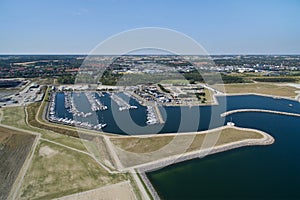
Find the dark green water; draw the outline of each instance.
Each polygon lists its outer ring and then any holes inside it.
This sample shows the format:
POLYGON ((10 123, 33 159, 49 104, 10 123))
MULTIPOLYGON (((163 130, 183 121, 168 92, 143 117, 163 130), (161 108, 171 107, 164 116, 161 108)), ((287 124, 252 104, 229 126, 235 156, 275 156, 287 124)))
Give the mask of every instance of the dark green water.
POLYGON ((162 199, 271 199, 300 199, 300 118, 287 116, 263 113, 238 113, 231 116, 237 126, 260 129, 272 135, 276 140, 273 145, 260 147, 245 147, 238 149, 209 156, 202 159, 196 159, 171 166, 147 174, 150 180, 162 199))

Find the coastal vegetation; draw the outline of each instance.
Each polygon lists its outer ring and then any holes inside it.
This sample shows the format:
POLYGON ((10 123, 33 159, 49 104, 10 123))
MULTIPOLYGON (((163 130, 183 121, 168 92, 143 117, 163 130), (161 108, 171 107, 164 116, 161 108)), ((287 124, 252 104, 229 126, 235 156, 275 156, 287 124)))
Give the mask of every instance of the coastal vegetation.
POLYGON ((249 83, 245 84, 233 84, 219 85, 217 84, 212 87, 216 89, 229 94, 231 93, 235 94, 236 93, 255 93, 268 95, 281 96, 286 97, 290 97, 294 98, 296 95, 297 88, 286 85, 281 84, 265 83, 249 83))
POLYGON ((168 79, 160 81, 160 84, 171 84, 175 86, 178 85, 185 85, 189 84, 189 81, 185 79, 181 79, 183 78, 179 79, 168 79))
POLYGON ((75 82, 75 75, 66 75, 58 77, 58 80, 57 78, 58 83, 63 84, 74 84, 75 82))
POLYGON ((170 93, 170 91, 166 89, 163 85, 159 84, 157 84, 160 89, 164 92, 166 93, 170 93))
POLYGON ((295 78, 291 77, 259 77, 251 79, 258 82, 295 82, 299 81, 295 78))

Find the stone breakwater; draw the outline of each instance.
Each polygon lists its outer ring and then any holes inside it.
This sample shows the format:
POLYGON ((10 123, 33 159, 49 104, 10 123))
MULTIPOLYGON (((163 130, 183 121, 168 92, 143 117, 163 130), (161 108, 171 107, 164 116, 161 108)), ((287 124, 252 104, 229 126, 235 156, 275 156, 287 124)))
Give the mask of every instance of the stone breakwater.
POLYGON ((141 174, 140 175, 148 189, 154 199, 160 199, 158 194, 151 183, 146 174, 146 172, 154 171, 164 167, 170 165, 189 160, 197 158, 202 158, 208 155, 209 155, 226 151, 246 146, 265 145, 269 145, 274 143, 274 138, 268 134, 264 132, 257 130, 242 128, 233 127, 240 130, 250 131, 249 130, 258 132, 263 135, 263 138, 259 139, 249 139, 218 146, 214 146, 210 148, 195 151, 173 156, 148 163, 140 165, 135 167, 137 171, 141 174))
POLYGON ((292 116, 295 116, 300 117, 300 114, 296 113, 285 112, 279 111, 268 110, 262 109, 236 109, 238 110, 233 110, 225 112, 221 114, 221 117, 225 117, 232 114, 236 113, 245 112, 263 112, 277 114, 292 116))

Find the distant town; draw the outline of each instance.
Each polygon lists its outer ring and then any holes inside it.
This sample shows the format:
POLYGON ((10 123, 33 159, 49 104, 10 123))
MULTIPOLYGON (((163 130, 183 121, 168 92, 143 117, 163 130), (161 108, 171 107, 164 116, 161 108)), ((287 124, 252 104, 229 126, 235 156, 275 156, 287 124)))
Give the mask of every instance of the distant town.
MULTIPOLYGON (((195 68, 208 72, 219 72, 225 75, 230 75, 236 73, 258 73, 264 76, 278 76, 282 75, 291 76, 295 76, 300 69, 300 55, 223 55, 217 55, 209 57, 203 56, 164 56, 150 55, 148 56, 120 56, 113 60, 110 64, 106 66, 106 61, 111 59, 111 56, 98 56, 95 63, 89 63, 94 65, 94 67, 106 67, 111 69, 110 76, 118 76, 125 73, 146 73, 151 74, 156 73, 160 73, 168 71, 175 71, 184 74, 188 77, 192 76, 195 68), (158 67, 158 65, 166 67, 158 67)), ((0 78, 14 78, 19 77, 28 78, 41 77, 39 78, 55 77, 59 78, 60 83, 74 83, 73 77, 79 70, 84 61, 87 56, 83 55, 2 55, 0 58, 0 68, 1 66, 0 78)), ((110 84, 115 83, 104 80, 105 83, 110 84)), ((241 82, 241 80, 231 80, 234 82, 241 82)))

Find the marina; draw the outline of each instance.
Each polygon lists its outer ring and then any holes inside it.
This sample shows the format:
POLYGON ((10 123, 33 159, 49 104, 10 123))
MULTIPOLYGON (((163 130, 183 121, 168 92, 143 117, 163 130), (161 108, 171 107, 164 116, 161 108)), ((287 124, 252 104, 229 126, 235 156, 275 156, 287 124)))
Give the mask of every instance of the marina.
POLYGON ((158 116, 157 118, 156 112, 153 106, 147 106, 147 122, 145 122, 149 125, 151 125, 159 123, 158 116))
MULTIPOLYGON (((254 95, 245 95, 225 97, 226 96, 217 96, 218 105, 208 106, 162 106, 162 108, 154 104, 150 104, 146 106, 141 105, 135 98, 130 98, 126 94, 120 93, 116 94, 106 93, 89 92, 90 94, 75 92, 58 92, 52 94, 49 105, 49 119, 56 122, 74 125, 86 126, 88 128, 98 129, 100 127, 104 128, 103 131, 118 134, 127 134, 119 125, 118 120, 123 120, 128 117, 128 113, 119 110, 120 106, 125 106, 126 101, 126 107, 134 106, 134 108, 128 110, 131 117, 135 123, 144 128, 142 132, 137 130, 138 134, 149 133, 159 129, 161 133, 168 133, 177 132, 180 124, 180 132, 183 132, 199 130, 200 131, 218 127, 224 125, 224 121, 222 113, 243 109, 259 109, 272 110, 276 112, 282 112, 293 113, 289 115, 296 115, 300 114, 300 106, 298 102, 285 99, 276 99, 269 97, 265 97, 254 95), (200 112, 200 122, 196 123, 188 119, 194 116, 198 112, 200 112), (213 122, 209 122, 212 114, 219 117, 213 122), (244 104, 231 103, 238 99, 244 104), (188 115, 183 118, 180 117, 180 113, 185 113, 188 115), (164 109, 166 114, 162 115, 160 109, 164 109), (118 117, 113 115, 113 110, 118 113, 118 117), (99 105, 107 107, 101 110, 99 105), (86 124, 80 125, 83 121, 86 124), (229 101, 225 101, 226 97, 229 101), (227 104, 227 108, 223 105, 227 104), (94 108, 96 104, 97 109, 94 108), (101 104, 97 103, 98 100, 101 104), (291 103, 293 106, 289 106, 291 103), (71 120, 76 120, 76 122, 71 120)), ((136 131, 127 127, 126 130, 130 130, 133 134, 136 131)), ((131 126, 128 124, 124 124, 124 126, 131 126)))
POLYGON ((119 111, 123 111, 131 109, 137 109, 137 106, 130 105, 129 103, 128 103, 123 99, 118 96, 114 93, 111 93, 110 96, 112 100, 116 102, 119 107, 119 111))
POLYGON ((65 108, 70 110, 69 111, 74 115, 72 116, 80 116, 85 118, 91 115, 93 113, 89 112, 85 113, 81 111, 81 112, 77 109, 76 105, 75 105, 73 97, 71 93, 66 92, 64 93, 65 95, 65 108))
MULTIPOLYGON (((74 100, 72 96, 72 93, 66 92, 63 93, 60 93, 60 95, 63 95, 64 99, 63 103, 63 107, 65 110, 64 115, 65 116, 61 117, 56 116, 57 112, 57 102, 56 104, 57 93, 55 93, 50 96, 49 111, 49 118, 48 116, 49 121, 66 125, 74 126, 88 129, 103 130, 101 129, 105 127, 108 125, 104 123, 100 123, 94 124, 88 121, 82 121, 83 118, 87 118, 92 115, 92 112, 86 112, 88 113, 81 112, 77 109, 74 100)), ((91 103, 91 109, 92 111, 95 105, 91 103)), ((99 108, 100 107, 98 106, 103 104, 98 104, 97 108, 99 108)), ((86 94, 89 95, 91 94, 86 94)))
POLYGON ((145 122, 149 125, 158 124, 164 124, 165 122, 157 104, 155 103, 153 106, 152 104, 147 106, 147 122, 145 122))
POLYGON ((101 110, 101 111, 109 109, 108 108, 108 107, 102 104, 100 100, 96 98, 96 96, 94 95, 98 94, 100 98, 104 94, 97 92, 99 93, 85 92, 85 94, 88 100, 91 105, 91 109, 92 111, 96 111, 101 110))

